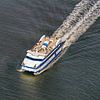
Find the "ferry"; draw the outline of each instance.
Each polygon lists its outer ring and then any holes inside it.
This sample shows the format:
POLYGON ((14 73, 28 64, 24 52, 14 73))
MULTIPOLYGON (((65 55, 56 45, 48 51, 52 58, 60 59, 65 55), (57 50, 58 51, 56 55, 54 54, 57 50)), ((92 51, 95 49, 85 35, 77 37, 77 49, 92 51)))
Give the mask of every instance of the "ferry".
POLYGON ((50 36, 52 37, 50 37, 43 35, 37 43, 29 50, 28 49, 25 57, 21 65, 21 67, 20 72, 24 72, 26 71, 31 72, 35 75, 38 75, 46 70, 51 67, 56 60, 58 60, 63 53, 64 52, 64 48, 63 48, 65 41, 59 40, 61 39, 55 39, 57 38, 50 36))

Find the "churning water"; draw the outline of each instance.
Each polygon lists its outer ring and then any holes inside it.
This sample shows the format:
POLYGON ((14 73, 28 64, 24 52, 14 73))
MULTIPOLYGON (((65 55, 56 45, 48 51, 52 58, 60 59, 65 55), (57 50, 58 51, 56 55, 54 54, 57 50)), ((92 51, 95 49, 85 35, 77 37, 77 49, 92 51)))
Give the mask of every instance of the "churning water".
POLYGON ((63 24, 57 29, 53 35, 54 36, 58 38, 61 38, 67 42, 69 41, 69 42, 73 41, 73 42, 79 38, 79 36, 80 36, 85 32, 86 32, 87 29, 95 22, 98 17, 100 17, 100 1, 98 0, 83 0, 78 4, 77 4, 73 11, 66 19, 67 20, 64 20, 63 24))

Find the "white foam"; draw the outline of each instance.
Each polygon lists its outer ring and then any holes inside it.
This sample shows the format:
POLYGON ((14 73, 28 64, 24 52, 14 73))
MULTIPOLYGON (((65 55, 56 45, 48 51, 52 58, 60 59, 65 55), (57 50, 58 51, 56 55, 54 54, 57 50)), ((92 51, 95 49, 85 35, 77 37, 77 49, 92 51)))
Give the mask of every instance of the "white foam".
POLYGON ((85 32, 86 32, 89 27, 95 22, 98 17, 100 17, 100 0, 83 0, 78 4, 76 6, 70 15, 66 18, 61 26, 54 32, 53 36, 54 36, 59 39, 59 38, 63 40, 66 40, 65 47, 68 47, 69 44, 69 46, 73 43, 85 32))

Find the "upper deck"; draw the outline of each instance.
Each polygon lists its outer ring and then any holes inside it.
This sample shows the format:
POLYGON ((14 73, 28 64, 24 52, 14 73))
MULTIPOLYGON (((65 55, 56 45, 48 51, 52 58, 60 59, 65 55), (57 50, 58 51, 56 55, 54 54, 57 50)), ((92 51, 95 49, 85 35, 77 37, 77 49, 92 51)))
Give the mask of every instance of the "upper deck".
POLYGON ((49 37, 51 38, 47 37, 46 37, 43 35, 37 43, 29 50, 27 52, 33 55, 40 56, 46 56, 59 44, 59 40, 58 40, 54 37, 49 37))

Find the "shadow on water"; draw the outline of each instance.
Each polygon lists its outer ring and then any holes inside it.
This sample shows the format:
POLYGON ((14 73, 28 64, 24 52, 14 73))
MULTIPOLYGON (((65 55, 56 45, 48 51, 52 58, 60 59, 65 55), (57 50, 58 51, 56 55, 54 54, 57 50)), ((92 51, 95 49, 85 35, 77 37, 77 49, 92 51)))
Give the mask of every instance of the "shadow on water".
POLYGON ((26 75, 30 77, 35 75, 31 72, 29 72, 25 71, 24 73, 23 71, 23 75, 26 75))

